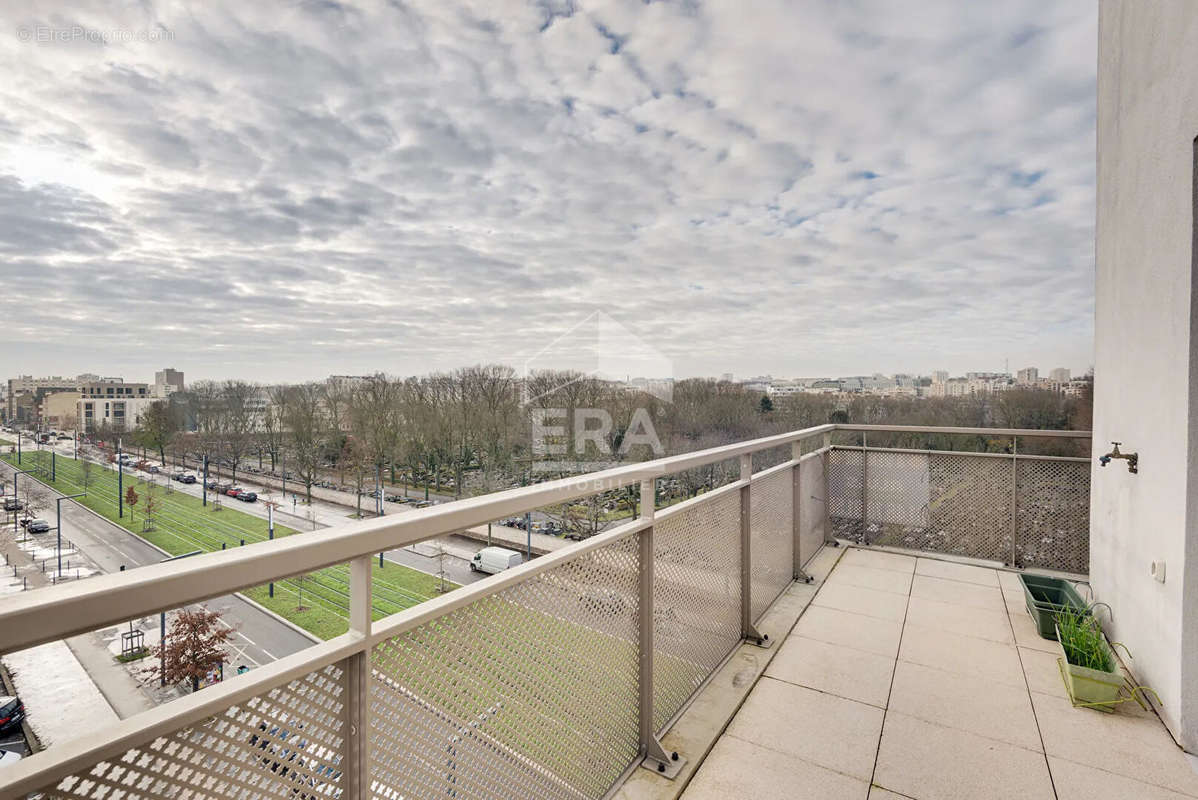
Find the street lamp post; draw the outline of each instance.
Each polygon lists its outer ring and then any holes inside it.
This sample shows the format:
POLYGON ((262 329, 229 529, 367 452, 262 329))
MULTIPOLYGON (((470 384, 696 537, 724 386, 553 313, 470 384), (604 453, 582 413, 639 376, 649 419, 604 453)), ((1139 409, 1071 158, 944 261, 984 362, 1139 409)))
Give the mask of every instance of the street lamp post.
POLYGON ((56 549, 57 553, 57 574, 60 579, 62 573, 62 556, 61 552, 62 542, 61 503, 63 500, 74 499, 86 496, 86 492, 72 495, 56 498, 56 523, 57 545, 56 549))
POLYGON ((22 433, 19 428, 17 431, 17 444, 18 466, 22 465, 21 464, 22 452, 22 433))
POLYGON ((208 477, 208 457, 206 454, 203 459, 202 498, 202 505, 206 507, 207 505, 208 477))
POLYGON ((123 471, 122 460, 121 439, 118 438, 117 453, 118 475, 118 517, 123 519, 123 471))

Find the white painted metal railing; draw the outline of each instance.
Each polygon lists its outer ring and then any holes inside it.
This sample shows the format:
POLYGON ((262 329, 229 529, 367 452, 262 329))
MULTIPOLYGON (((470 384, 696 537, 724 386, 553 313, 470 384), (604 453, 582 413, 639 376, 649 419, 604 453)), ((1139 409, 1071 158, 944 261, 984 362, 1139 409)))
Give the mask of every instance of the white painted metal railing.
MULTIPOLYGON (((913 429, 828 425, 518 489, 18 595, 0 600, 0 653, 16 650, 336 564, 351 563, 349 633, 32 757, 0 772, 0 797, 36 792, 70 798, 145 797, 601 798, 639 763, 671 774, 678 764, 658 740, 741 640, 761 641, 755 624, 820 546, 846 517, 829 514, 850 482, 832 480, 830 464, 851 450, 831 447, 834 431, 888 430, 1020 436, 1089 434, 981 429, 913 429), (639 484, 642 516, 615 529, 384 619, 371 622, 371 555, 534 509, 639 484), (664 510, 653 511, 654 481, 660 477, 728 459, 740 459, 740 479, 664 510), (790 459, 753 474, 752 454, 790 445, 790 459)), ((861 449, 861 529, 868 533, 877 508, 895 507, 915 493, 868 496, 882 456, 861 449)))

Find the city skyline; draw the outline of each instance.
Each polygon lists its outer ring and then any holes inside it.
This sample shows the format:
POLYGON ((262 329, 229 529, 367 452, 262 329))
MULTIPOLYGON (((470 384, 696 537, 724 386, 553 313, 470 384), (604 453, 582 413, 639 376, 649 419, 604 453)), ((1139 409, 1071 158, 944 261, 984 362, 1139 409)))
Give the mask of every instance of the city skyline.
POLYGON ((880 2, 853 8, 812 0, 746 13, 735 5, 614 3, 585 10, 570 4, 415 3, 403 14, 389 7, 300 4, 282 13, 252 4, 121 8, 82 3, 71 17, 18 15, 0 61, 5 68, 8 124, 0 135, 0 244, 7 259, 0 311, 12 324, 0 372, 29 372, 37 363, 73 373, 99 362, 130 375, 187 359, 192 374, 290 380, 298 371, 423 373, 478 362, 515 363, 596 310, 604 311, 671 359, 675 374, 872 372, 914 365, 964 371, 1042 358, 1078 371, 1092 360, 1096 9, 1089 2, 921 3, 917 12, 880 2), (153 33, 127 42, 51 36, 76 24, 85 30, 153 33))

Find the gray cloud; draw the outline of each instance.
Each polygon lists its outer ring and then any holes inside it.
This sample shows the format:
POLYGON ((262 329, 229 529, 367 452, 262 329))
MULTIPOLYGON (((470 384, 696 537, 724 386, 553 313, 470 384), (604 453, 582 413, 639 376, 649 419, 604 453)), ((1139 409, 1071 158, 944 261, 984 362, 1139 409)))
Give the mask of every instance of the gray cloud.
POLYGON ((69 18, 36 13, 14 24, 171 31, 172 39, 147 42, 10 42, 0 53, 6 84, 0 91, 0 310, 27 348, 2 348, 5 372, 147 372, 168 361, 194 374, 283 379, 377 370, 408 374, 495 358, 516 363, 594 311, 601 310, 648 339, 684 373, 842 374, 877 370, 984 369, 1029 363, 1085 368, 1091 359, 1096 13, 1089 0, 984 4, 764 0, 760 3, 508 2, 193 4, 81 3, 69 18))

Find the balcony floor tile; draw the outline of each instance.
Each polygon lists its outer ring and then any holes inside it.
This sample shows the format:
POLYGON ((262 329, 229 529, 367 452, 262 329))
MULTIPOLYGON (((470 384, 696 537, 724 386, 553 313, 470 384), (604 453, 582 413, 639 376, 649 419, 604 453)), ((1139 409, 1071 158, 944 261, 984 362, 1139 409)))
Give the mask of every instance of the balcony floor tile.
POLYGON ((1019 687, 1026 686, 1017 652, 1008 645, 908 623, 904 631, 899 657, 902 660, 960 674, 975 675, 1010 686, 1019 687))
POLYGON ((1050 756, 1048 760, 1058 800, 1149 800, 1190 800, 1190 796, 1181 794, 1162 787, 1149 784, 1120 775, 1050 756))
POLYGON ((879 785, 919 800, 1011 800, 1053 800, 1054 795, 1044 755, 993 739, 930 723, 890 711, 886 717, 874 780, 879 785))
POLYGON ((898 622, 902 622, 906 614, 907 596, 894 593, 841 584, 833 584, 829 582, 822 587, 812 602, 816 606, 836 609, 898 622))
POLYGON ((1007 644, 1014 643, 1008 616, 1005 610, 994 611, 932 600, 913 596, 908 607, 907 623, 1007 644))
POLYGON ((958 674, 900 661, 896 669, 888 707, 891 712, 899 712, 925 721, 995 739, 1036 751, 1042 751, 1040 737, 1026 687, 1007 686, 976 676, 958 674))
POLYGON ((927 558, 919 558, 915 569, 916 575, 923 575, 995 587, 1000 586, 997 571, 994 569, 927 558))
POLYGON ((809 762, 762 747, 726 734, 717 742, 686 790, 686 800, 729 800, 733 798, 752 798, 756 800, 792 800, 803 797, 819 798, 829 800, 864 800, 870 788, 866 782, 818 766, 809 762))
POLYGON ((767 676, 791 683, 882 708, 886 707, 895 662, 892 658, 797 636, 789 637, 765 672, 767 676))
POLYGON ((901 572, 914 573, 917 558, 913 557, 880 551, 866 550, 855 548, 849 548, 841 562, 845 565, 860 566, 881 569, 888 569, 901 572))
POLYGON ((911 587, 911 596, 995 611, 1004 611, 1006 606, 1002 592, 993 587, 948 579, 916 574, 911 587))
POLYGON ((827 580, 827 585, 849 585, 906 595, 910 592, 912 581, 912 574, 896 570, 857 566, 849 562, 837 567, 833 574, 827 580))
POLYGON ((1047 754, 1139 780, 1150 777, 1153 784, 1193 797, 1198 797, 1198 775, 1155 715, 1142 712, 1135 704, 1124 704, 1111 714, 1084 709, 1073 708, 1067 699, 1038 693, 1031 694, 1047 754))
POLYGON ((728 735, 808 761, 822 767, 868 781, 872 773, 884 713, 882 709, 766 677, 760 680, 728 729, 728 735))
POLYGON ((813 605, 801 617, 793 632, 801 636, 893 658, 897 654, 902 630, 902 623, 813 605))

